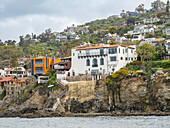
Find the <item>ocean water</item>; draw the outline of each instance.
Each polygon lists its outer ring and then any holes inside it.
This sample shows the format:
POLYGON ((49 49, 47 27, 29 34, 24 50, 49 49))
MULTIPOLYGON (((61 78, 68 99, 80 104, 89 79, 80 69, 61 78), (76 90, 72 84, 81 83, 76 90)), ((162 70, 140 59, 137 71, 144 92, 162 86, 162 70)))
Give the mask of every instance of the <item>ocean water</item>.
POLYGON ((155 117, 157 116, 148 117, 144 117, 138 116, 140 117, 89 117, 85 118, 79 117, 67 117, 47 118, 38 118, 34 119, 16 118, 1 118, 0 121, 0 128, 170 128, 170 116, 166 116, 162 117, 163 116, 155 117))

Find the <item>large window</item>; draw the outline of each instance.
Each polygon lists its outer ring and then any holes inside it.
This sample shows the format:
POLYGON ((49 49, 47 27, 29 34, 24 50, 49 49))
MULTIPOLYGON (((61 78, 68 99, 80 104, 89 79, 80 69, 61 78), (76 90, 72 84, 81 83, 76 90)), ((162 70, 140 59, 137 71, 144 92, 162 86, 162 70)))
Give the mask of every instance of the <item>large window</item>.
POLYGON ((41 59, 35 59, 35 64, 38 65, 42 65, 43 64, 43 60, 41 59))
POLYGON ((104 59, 102 57, 100 60, 100 65, 104 65, 104 59))
POLYGON ((110 57, 110 61, 116 61, 116 57, 110 57))
POLYGON ((90 66, 90 60, 88 58, 86 61, 86 66, 90 66))
POLYGON ((35 67, 35 72, 36 74, 40 74, 43 73, 43 67, 35 67))
POLYGON ((100 55, 103 55, 104 53, 104 49, 100 49, 100 55))
POLYGON ((117 48, 109 48, 109 54, 116 54, 117 52, 117 48))
POLYGON ((97 58, 93 59, 93 63, 92 67, 98 67, 97 59, 95 59, 97 58))

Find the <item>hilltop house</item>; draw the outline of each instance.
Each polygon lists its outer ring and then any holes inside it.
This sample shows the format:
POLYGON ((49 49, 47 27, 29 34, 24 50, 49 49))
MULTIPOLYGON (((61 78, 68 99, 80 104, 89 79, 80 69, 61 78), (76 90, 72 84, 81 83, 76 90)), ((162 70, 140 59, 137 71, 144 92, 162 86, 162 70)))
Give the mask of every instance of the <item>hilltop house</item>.
POLYGON ((71 68, 69 71, 71 76, 76 76, 82 74, 109 74, 113 73, 113 68, 114 70, 115 71, 119 71, 118 70, 126 65, 126 64, 131 62, 137 60, 137 56, 135 52, 135 48, 134 46, 116 45, 111 45, 107 44, 107 45, 96 46, 90 47, 81 48, 77 47, 72 49, 72 54, 71 68))
POLYGON ((131 17, 138 17, 140 15, 136 12, 133 12, 127 11, 126 14, 131 17))
POLYGON ((67 29, 64 29, 64 33, 69 34, 71 34, 77 31, 78 30, 78 26, 77 28, 74 24, 70 27, 67 27, 67 29))

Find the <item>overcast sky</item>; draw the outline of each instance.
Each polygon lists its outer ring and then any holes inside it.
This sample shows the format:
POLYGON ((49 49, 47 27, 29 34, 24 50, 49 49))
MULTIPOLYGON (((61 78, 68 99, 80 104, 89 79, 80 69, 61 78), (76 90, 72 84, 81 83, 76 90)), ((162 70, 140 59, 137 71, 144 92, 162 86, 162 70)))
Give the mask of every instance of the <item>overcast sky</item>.
MULTIPOLYGON (((149 9, 151 5, 151 2, 155 1, 153 0, 0 0, 0 39, 4 41, 9 39, 13 40, 13 39, 18 41, 20 35, 24 35, 33 33, 38 34, 42 32, 46 29, 51 28, 53 32, 54 31, 61 31, 68 26, 69 26, 73 23, 77 25, 86 23, 86 22, 98 19, 106 18, 111 15, 117 14, 121 14, 120 13, 123 9, 127 11, 133 11, 138 5, 143 3, 147 9, 149 9)), ((165 2, 168 0, 161 0, 165 2)))

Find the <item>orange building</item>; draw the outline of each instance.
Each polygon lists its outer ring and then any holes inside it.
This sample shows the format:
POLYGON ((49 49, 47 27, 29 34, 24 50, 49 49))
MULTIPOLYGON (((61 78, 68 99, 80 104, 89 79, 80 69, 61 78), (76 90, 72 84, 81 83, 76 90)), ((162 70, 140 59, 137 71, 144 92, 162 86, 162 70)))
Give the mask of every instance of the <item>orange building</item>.
POLYGON ((59 59, 54 59, 50 57, 47 57, 42 56, 35 58, 31 58, 31 65, 32 75, 39 75, 46 74, 50 71, 51 65, 55 64, 53 63, 58 63, 62 61, 59 59))

